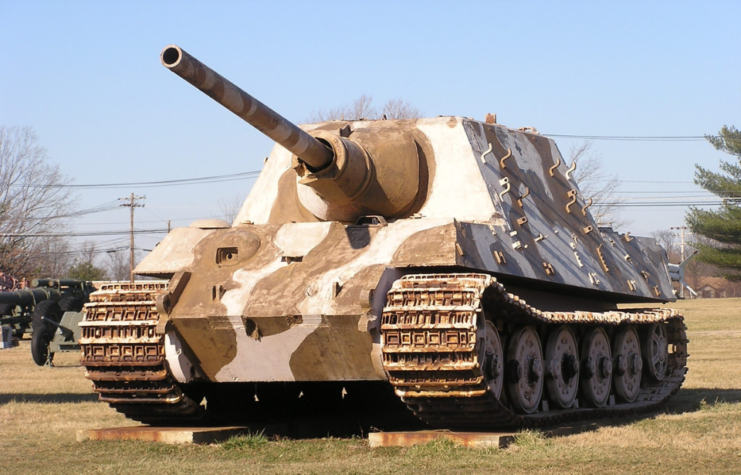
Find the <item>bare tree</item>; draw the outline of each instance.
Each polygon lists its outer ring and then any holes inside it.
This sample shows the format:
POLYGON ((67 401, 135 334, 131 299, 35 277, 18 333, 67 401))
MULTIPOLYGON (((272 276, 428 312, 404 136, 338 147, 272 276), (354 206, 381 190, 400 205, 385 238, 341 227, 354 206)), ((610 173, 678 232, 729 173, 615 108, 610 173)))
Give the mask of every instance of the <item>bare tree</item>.
POLYGON ((372 96, 364 94, 348 105, 322 110, 314 110, 307 119, 308 122, 313 123, 337 120, 356 120, 360 119, 377 120, 382 118, 393 119, 409 119, 421 117, 421 115, 418 109, 407 102, 400 99, 394 99, 387 101, 381 109, 381 113, 372 105, 373 100, 372 96))
POLYGON ((305 121, 309 123, 317 123, 335 120, 345 120, 345 110, 340 107, 336 107, 336 108, 313 110, 312 111, 305 121))
POLYGON ((345 115, 347 120, 358 119, 372 119, 377 117, 377 110, 372 106, 373 98, 364 94, 362 96, 345 108, 345 115))
POLYGON ((670 230, 658 230, 651 233, 652 235, 657 241, 667 252, 670 262, 679 264, 680 255, 677 251, 677 246, 674 242, 674 233, 670 230))
POLYGON ((35 269, 35 275, 49 277, 59 277, 64 276, 72 264, 74 251, 70 249, 70 241, 64 237, 49 237, 40 241, 39 245, 37 249, 39 253, 36 257, 38 265, 35 269))
POLYGON ((400 99, 391 99, 382 107, 382 116, 384 116, 388 119, 412 119, 421 117, 420 111, 409 103, 400 99))
POLYGON ((571 146, 570 153, 571 161, 577 164, 574 176, 582 194, 586 198, 592 198, 594 205, 589 209, 599 225, 609 225, 615 228, 627 225, 629 221, 621 217, 619 206, 623 200, 615 195, 619 184, 617 176, 607 174, 604 170, 601 155, 592 150, 592 142, 587 141, 571 146))
POLYGON ((99 252, 95 243, 91 241, 85 241, 79 251, 79 262, 85 262, 94 263, 99 252))
POLYGON ((230 223, 233 223, 241 208, 243 203, 244 199, 241 195, 237 194, 229 198, 219 198, 218 202, 221 212, 221 218, 230 223))
POLYGON ((118 281, 128 281, 130 277, 130 270, 129 253, 125 250, 119 249, 121 250, 114 250, 106 252, 106 259, 104 266, 110 279, 118 281))
POLYGON ((75 259, 72 265, 69 269, 67 273, 70 278, 93 281, 98 280, 108 280, 106 270, 94 264, 99 253, 95 244, 89 241, 84 243, 79 252, 79 257, 75 259))
POLYGON ((717 274, 716 270, 710 265, 696 259, 691 259, 685 267, 685 281, 691 288, 697 292, 701 285, 704 278, 713 276, 717 274))
POLYGON ((66 218, 72 206, 72 196, 66 186, 71 180, 62 174, 57 165, 48 164, 45 149, 38 145, 38 140, 32 129, 0 126, 0 270, 8 274, 26 278, 45 272, 58 271, 56 265, 43 260, 51 256, 50 251, 62 245, 59 241, 61 233, 65 230, 66 218))

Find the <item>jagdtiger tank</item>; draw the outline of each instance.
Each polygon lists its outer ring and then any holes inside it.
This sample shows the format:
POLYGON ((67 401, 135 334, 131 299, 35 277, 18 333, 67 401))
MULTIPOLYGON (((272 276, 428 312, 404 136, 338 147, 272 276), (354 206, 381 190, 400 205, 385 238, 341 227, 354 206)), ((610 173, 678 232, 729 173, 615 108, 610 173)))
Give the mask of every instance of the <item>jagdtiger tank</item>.
POLYGON ((233 224, 207 219, 170 232, 136 268, 136 274, 166 280, 111 284, 92 295, 83 324, 82 362, 101 399, 133 419, 154 424, 172 424, 206 417, 268 421, 320 407, 331 413, 347 404, 363 412, 387 404, 405 405, 418 419, 433 427, 489 430, 504 427, 534 427, 580 419, 631 415, 655 409, 680 388, 686 372, 687 340, 682 316, 658 305, 675 299, 665 251, 652 239, 635 237, 598 226, 589 210, 593 200, 581 194, 574 177, 575 164, 566 163, 553 140, 530 128, 517 130, 498 125, 492 115, 482 122, 458 116, 407 120, 346 120, 296 126, 176 46, 167 46, 160 55, 163 64, 277 143, 233 224), (620 303, 637 303, 640 308, 618 309, 620 303))

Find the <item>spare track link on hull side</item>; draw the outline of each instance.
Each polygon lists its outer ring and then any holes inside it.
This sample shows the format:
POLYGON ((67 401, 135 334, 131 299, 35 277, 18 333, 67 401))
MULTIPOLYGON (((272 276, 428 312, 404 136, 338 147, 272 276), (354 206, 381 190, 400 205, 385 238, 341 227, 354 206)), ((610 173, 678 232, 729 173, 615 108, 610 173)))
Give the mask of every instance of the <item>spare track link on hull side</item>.
POLYGON ((167 290, 167 283, 162 282, 108 283, 90 296, 90 302, 84 305, 84 319, 80 324, 82 330, 80 342, 82 350, 81 364, 86 367, 86 377, 91 380, 100 400, 105 402, 131 419, 147 423, 192 419, 199 415, 200 407, 183 393, 171 376, 165 363, 164 336, 156 333, 159 316, 155 303, 156 297, 167 290))
MULTIPOLYGON (((384 310, 381 323, 384 367, 398 396, 421 420, 435 427, 485 429, 504 427, 539 427, 586 419, 628 416, 653 410, 678 391, 685 377, 688 342, 682 317, 674 310, 668 309, 595 312, 544 312, 529 306, 525 301, 506 291, 493 277, 483 274, 422 275, 407 275, 396 282, 388 293, 387 306, 384 310), (500 399, 494 395, 484 376, 478 354, 477 333, 485 317, 518 326, 552 324, 553 330, 561 325, 615 327, 621 324, 633 324, 640 328, 645 324, 665 322, 669 352, 667 374, 659 383, 644 376, 638 394, 633 402, 609 405, 600 408, 574 407, 568 409, 546 410, 539 404, 537 413, 525 414, 516 413, 507 402, 504 390, 500 399)), ((547 400, 547 390, 543 388, 543 400, 547 400)))

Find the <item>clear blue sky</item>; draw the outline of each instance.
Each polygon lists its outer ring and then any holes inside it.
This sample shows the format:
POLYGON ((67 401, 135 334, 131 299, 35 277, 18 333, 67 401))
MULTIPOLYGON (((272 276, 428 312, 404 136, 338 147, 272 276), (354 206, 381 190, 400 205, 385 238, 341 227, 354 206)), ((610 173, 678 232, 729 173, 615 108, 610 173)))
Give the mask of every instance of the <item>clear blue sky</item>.
MULTIPOLYGON (((0 125, 33 126, 49 155, 77 184, 135 182, 198 177, 259 170, 272 145, 267 139, 160 65, 159 52, 166 44, 177 44, 291 120, 301 122, 315 109, 335 107, 369 93, 378 105, 392 98, 404 98, 429 116, 458 115, 483 119, 487 112, 496 112, 500 123, 511 127, 534 126, 546 134, 633 136, 693 136, 716 133, 724 124, 741 126, 741 62, 739 56, 741 2, 410 2, 78 2, 0 0, 0 125)), ((703 141, 678 142, 596 141, 593 148, 602 155, 607 172, 621 179, 620 196, 645 202, 645 198, 687 196, 704 195, 692 182, 695 163, 716 170, 720 159, 731 159, 703 141)), ((250 191, 251 179, 224 183, 162 188, 128 188, 78 191, 78 208, 91 208, 134 193, 147 196, 145 209, 137 211, 137 229, 187 225, 192 219, 220 216, 219 201, 241 200, 250 191)), ((633 223, 624 229, 640 235, 683 224, 686 208, 676 206, 625 207, 622 216, 633 223)), ((74 223, 76 231, 127 230, 128 209, 119 208, 85 217, 74 223)), ((126 235, 97 238, 102 248, 126 245, 126 235)), ((137 247, 151 248, 163 235, 137 237, 137 247)), ((562 152, 566 155, 575 140, 557 139, 562 152)))

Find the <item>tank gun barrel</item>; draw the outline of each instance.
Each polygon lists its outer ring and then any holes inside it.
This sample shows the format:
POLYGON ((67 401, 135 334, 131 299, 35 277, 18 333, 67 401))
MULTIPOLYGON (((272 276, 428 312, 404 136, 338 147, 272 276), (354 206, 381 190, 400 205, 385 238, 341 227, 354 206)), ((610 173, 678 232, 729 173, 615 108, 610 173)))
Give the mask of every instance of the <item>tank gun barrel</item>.
POLYGON ((314 170, 321 170, 332 163, 333 153, 331 149, 220 75, 176 45, 170 45, 163 49, 160 56, 162 64, 267 136, 294 154, 314 170))
POLYGON ((34 305, 41 301, 51 299, 57 301, 61 298, 61 294, 57 289, 51 288, 35 288, 31 289, 24 289, 8 292, 0 292, 0 304, 21 305, 34 305))
POLYGON ((43 278, 41 279, 33 279, 31 282, 31 287, 47 287, 51 288, 74 287, 79 287, 84 284, 85 284, 85 280, 73 279, 61 279, 43 278))

